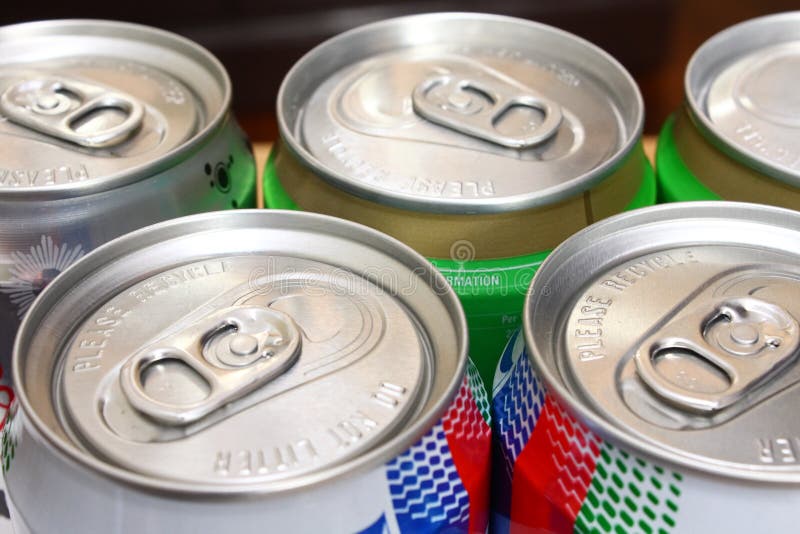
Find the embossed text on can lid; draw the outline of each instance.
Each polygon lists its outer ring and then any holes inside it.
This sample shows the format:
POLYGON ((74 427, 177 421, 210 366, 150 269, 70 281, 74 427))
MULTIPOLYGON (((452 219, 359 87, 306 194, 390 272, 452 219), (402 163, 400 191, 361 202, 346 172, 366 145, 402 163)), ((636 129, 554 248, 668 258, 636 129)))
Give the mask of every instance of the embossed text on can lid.
POLYGON ((733 477, 766 481, 800 482, 800 459, 793 444, 800 432, 800 420, 794 415, 800 398, 800 252, 800 217, 795 211, 756 205, 718 202, 677 204, 640 210, 612 218, 581 231, 558 248, 537 273, 526 302, 525 328, 530 357, 552 392, 585 423, 619 445, 660 461, 733 477))
POLYGON ((738 24, 712 37, 695 52, 685 73, 685 90, 692 117, 701 130, 719 147, 734 158, 766 174, 795 186, 800 186, 800 96, 796 88, 800 80, 800 12, 791 12, 758 18, 738 24))
POLYGON ((453 291, 427 261, 400 243, 366 227, 320 215, 269 210, 195 216, 157 225, 117 240, 91 254, 71 270, 82 282, 54 283, 43 296, 48 310, 33 308, 20 333, 15 366, 23 408, 55 446, 83 463, 122 479, 193 492, 269 491, 306 485, 366 463, 386 462, 409 446, 439 418, 455 394, 466 365, 466 322, 453 291), (48 334, 38 328, 46 315, 48 334))
POLYGON ((155 174, 198 143, 224 120, 230 103, 230 83, 223 67, 212 55, 197 45, 177 35, 139 25, 111 21, 64 20, 20 24, 0 28, 0 136, 3 157, 0 166, 0 197, 33 196, 40 198, 56 198, 82 195, 119 186, 155 174))
POLYGON ((597 47, 570 34, 545 25, 513 18, 476 14, 446 13, 392 19, 358 28, 327 41, 302 58, 284 79, 277 104, 282 137, 301 161, 334 185, 364 198, 409 209, 446 213, 501 212, 551 204, 590 188, 616 168, 640 138, 643 118, 642 101, 635 83, 619 63, 597 47))

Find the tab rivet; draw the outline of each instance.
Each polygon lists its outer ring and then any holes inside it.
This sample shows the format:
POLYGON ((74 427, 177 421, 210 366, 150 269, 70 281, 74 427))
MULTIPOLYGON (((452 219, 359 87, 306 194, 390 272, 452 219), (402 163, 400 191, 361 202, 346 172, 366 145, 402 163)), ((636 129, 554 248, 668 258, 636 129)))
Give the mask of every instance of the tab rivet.
POLYGON ((755 326, 748 324, 738 324, 731 329, 730 334, 731 339, 735 342, 742 345, 753 345, 759 340, 759 333, 755 326))
POLYGON ((248 334, 239 333, 231 337, 229 345, 232 354, 239 356, 247 356, 256 352, 258 348, 258 341, 255 337, 248 334))
POLYGON ((470 96, 462 92, 458 92, 450 95, 448 99, 448 103, 454 107, 460 110, 467 109, 470 105, 472 100, 470 96))
POLYGON ((47 110, 51 110, 55 108, 59 105, 59 100, 55 96, 51 95, 41 95, 37 100, 36 104, 39 108, 47 110))
POLYGON ((56 93, 43 93, 45 92, 39 94, 32 106, 32 111, 40 115, 51 116, 61 114, 69 110, 71 106, 71 102, 69 98, 62 94, 56 93))

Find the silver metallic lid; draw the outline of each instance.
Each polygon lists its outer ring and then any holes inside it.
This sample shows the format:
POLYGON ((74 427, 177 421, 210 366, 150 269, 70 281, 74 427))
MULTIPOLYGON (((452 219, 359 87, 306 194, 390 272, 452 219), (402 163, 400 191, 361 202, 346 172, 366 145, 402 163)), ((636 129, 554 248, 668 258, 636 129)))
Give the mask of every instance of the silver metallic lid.
POLYGON ((172 159, 191 149, 210 131, 217 128, 227 113, 230 101, 230 84, 224 69, 212 55, 197 45, 179 36, 144 26, 107 21, 65 20, 30 23, 0 27, 0 197, 22 196, 57 197, 75 196, 118 186, 154 174, 172 159))
POLYGON ((800 92, 796 91, 800 80, 800 12, 791 12, 754 19, 734 26, 712 37, 697 50, 690 61, 685 76, 685 88, 688 104, 694 121, 712 142, 735 159, 766 174, 795 186, 800 186, 800 92))
POLYGON ((551 27, 513 18, 478 14, 444 13, 397 18, 361 27, 324 42, 301 59, 284 79, 278 98, 279 125, 283 139, 302 162, 337 187, 378 202, 411 209, 444 213, 502 212, 550 204, 590 188, 612 171, 637 143, 643 124, 643 107, 638 88, 623 67, 602 50, 577 37, 551 27))
POLYGON ((800 422, 795 413, 800 397, 800 214, 793 211, 756 205, 720 202, 675 204, 638 210, 595 224, 562 244, 546 261, 534 279, 525 308, 525 332, 534 366, 542 373, 549 388, 574 414, 604 437, 646 456, 664 462, 745 479, 800 482, 800 465, 786 442, 800 435, 800 422))
POLYGON ((79 461, 123 479, 141 481, 158 488, 181 488, 194 492, 269 491, 304 485, 369 462, 389 461, 435 423, 454 396, 466 366, 466 320, 451 289, 426 260, 398 242, 360 225, 318 215, 270 210, 193 216, 151 227, 115 241, 88 256, 47 289, 22 326, 13 364, 22 404, 48 440, 79 461))

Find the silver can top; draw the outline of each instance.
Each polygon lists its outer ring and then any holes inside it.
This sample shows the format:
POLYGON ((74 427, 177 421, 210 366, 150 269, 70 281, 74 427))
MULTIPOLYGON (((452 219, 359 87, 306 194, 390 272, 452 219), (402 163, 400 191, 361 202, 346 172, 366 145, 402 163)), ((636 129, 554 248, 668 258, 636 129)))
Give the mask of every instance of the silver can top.
POLYGON ((230 83, 223 67, 209 52, 179 36, 144 26, 110 21, 66 20, 20 24, 0 28, 0 142, 3 156, 0 171, 0 198, 13 196, 60 197, 75 196, 115 187, 153 174, 196 144, 211 130, 218 127, 227 113, 230 101, 230 83))
POLYGON ((452 213, 501 212, 551 204, 589 188, 609 174, 632 149, 642 132, 643 102, 634 81, 618 62, 592 44, 555 28, 514 18, 477 14, 444 13, 392 19, 357 28, 323 43, 300 60, 283 81, 277 101, 281 136, 303 163, 337 187, 378 202, 415 210, 452 213))
POLYGON ((525 308, 525 332, 534 366, 543 374, 550 390, 576 415, 605 438, 661 462, 739 478, 800 483, 800 460, 792 443, 800 433, 800 421, 795 414, 800 398, 800 254, 795 244, 800 243, 800 213, 757 205, 730 203, 687 203, 637 210, 594 225, 570 238, 546 260, 532 284, 525 308))
POLYGON ((466 365, 466 328, 462 310, 447 283, 424 259, 402 244, 366 227, 324 216, 268 210, 194 216, 154 226, 117 240, 84 258, 42 294, 42 306, 34 306, 20 331, 13 364, 22 405, 47 438, 61 450, 96 469, 159 488, 196 492, 268 491, 302 486, 369 462, 385 462, 400 453, 439 419, 455 394, 466 365))
POLYGON ((766 174, 795 186, 800 186, 800 95, 796 88, 800 82, 800 11, 763 17, 740 23, 712 37, 697 50, 690 61, 685 76, 685 89, 691 115, 698 127, 720 148, 735 159, 766 174))

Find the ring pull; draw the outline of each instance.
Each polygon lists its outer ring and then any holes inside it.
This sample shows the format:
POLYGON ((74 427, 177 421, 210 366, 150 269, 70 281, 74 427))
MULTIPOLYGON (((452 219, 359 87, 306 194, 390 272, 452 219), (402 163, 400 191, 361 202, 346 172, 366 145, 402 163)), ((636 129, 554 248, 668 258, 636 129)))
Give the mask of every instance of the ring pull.
POLYGON ((300 332, 292 319, 281 311, 255 306, 233 306, 214 313, 141 349, 125 362, 120 372, 120 385, 130 404, 140 412, 162 423, 170 425, 185 425, 196 421, 281 375, 299 358, 301 345, 300 332), (172 387, 168 389, 148 386, 148 373, 161 363, 161 373, 174 373, 176 380, 165 381, 171 384, 191 383, 198 387, 185 389, 172 387))
POLYGON ((445 75, 428 78, 416 86, 412 94, 413 109, 421 117, 457 132, 510 148, 525 149, 544 143, 555 136, 563 119, 561 108, 555 101, 529 91, 525 92, 487 73, 481 73, 480 80, 452 75, 445 75), (498 127, 513 108, 529 108, 544 116, 540 124, 529 123, 516 135, 501 134, 498 127))
POLYGON ((634 355, 637 374, 652 391, 665 400, 686 410, 702 413, 713 413, 734 404, 778 372, 797 355, 800 339, 798 323, 786 310, 776 304, 752 297, 725 298, 709 306, 702 306, 681 314, 655 334, 644 341, 634 355))
POLYGON ((136 132, 143 122, 145 112, 142 104, 135 98, 122 92, 85 82, 64 77, 52 78, 36 78, 17 83, 6 90, 0 97, 0 111, 13 122, 44 134, 88 148, 107 148, 120 144, 136 132))

